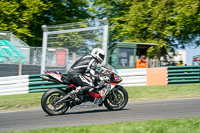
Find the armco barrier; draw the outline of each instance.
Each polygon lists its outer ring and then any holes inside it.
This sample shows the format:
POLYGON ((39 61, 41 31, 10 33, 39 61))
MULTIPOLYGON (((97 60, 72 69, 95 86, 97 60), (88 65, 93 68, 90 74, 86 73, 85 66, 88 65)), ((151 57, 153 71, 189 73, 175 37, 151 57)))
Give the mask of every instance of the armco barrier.
MULTIPOLYGON (((162 85, 173 84, 194 83, 200 83, 200 66, 176 66, 174 67, 157 68, 129 69, 119 69, 117 70, 119 74, 122 78, 123 80, 120 84, 124 86, 135 86, 156 85, 162 85)), ((22 94, 26 93, 45 92, 47 89, 52 88, 61 87, 59 88, 64 88, 67 86, 65 85, 52 82, 44 81, 40 78, 41 74, 36 74, 38 75, 30 75, 16 76, 4 77, 0 77, 0 95, 22 94)))
POLYGON ((194 83, 200 83, 200 66, 171 66, 169 67, 168 68, 168 84, 179 84, 194 83))
MULTIPOLYGON (((44 92, 48 89, 57 87, 64 88, 67 86, 65 85, 47 81, 43 81, 41 77, 40 79, 41 74, 37 74, 35 75, 27 75, 19 76, 1 77, 0 80, 0 95, 4 95, 21 94, 27 93, 44 92)), ((147 80, 146 77, 146 69, 123 69, 119 70, 118 69, 119 74, 122 78, 123 80, 121 84, 124 86, 137 86, 146 85, 147 80)))
POLYGON ((19 76, 1 77, 0 80, 0 95, 4 95, 21 94, 29 93, 40 92, 44 92, 48 89, 51 88, 60 87, 62 88, 67 86, 65 85, 64 85, 52 82, 47 81, 43 81, 42 78, 39 77, 42 75, 38 74, 36 75, 27 75, 19 76))
POLYGON ((15 94, 19 94, 28 93, 29 91, 29 77, 28 75, 24 75, 22 76, 18 76, 2 77, 0 79, 0 95, 6 95, 15 94))
POLYGON ((147 85, 147 75, 146 68, 141 68, 143 69, 119 69, 117 70, 119 74, 119 76, 123 77, 122 78, 122 82, 120 84, 124 86, 142 86, 147 85))
POLYGON ((35 74, 37 75, 30 75, 29 78, 29 93, 41 92, 45 92, 47 89, 54 88, 59 88, 57 87, 62 88, 66 88, 66 85, 61 84, 53 82, 47 81, 43 81, 42 78, 39 77, 42 75, 38 74, 35 74))

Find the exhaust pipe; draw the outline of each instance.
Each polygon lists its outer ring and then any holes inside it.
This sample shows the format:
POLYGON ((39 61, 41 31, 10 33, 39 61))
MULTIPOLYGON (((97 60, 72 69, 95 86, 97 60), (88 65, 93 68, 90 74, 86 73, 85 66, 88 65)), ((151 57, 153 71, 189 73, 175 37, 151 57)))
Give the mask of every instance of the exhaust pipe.
POLYGON ((47 76, 40 76, 43 80, 50 81, 54 82, 59 83, 58 81, 52 78, 50 78, 47 76))
POLYGON ((49 77, 45 76, 40 76, 41 78, 45 80, 49 80, 49 77))

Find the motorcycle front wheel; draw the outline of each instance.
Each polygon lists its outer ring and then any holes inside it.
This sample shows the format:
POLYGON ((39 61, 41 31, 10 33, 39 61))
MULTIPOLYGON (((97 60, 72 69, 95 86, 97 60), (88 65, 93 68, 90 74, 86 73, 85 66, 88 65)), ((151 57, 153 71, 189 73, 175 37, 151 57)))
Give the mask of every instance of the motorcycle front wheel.
POLYGON ((59 100, 64 96, 67 94, 63 91, 59 89, 55 88, 54 88, 52 89, 51 89, 44 93, 41 99, 41 106, 44 112, 50 115, 60 115, 64 113, 68 110, 69 106, 69 103, 63 103, 55 105, 55 103, 59 100))
POLYGON ((108 94, 104 102, 105 107, 109 109, 110 110, 119 110, 123 109, 126 105, 128 101, 128 94, 125 88, 121 86, 117 86, 109 93, 111 94, 108 94))

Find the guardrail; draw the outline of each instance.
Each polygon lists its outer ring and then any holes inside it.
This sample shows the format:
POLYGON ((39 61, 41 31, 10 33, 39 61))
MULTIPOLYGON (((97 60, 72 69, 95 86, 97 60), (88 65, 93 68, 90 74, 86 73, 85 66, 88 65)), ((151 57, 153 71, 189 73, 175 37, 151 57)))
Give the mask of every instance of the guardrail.
POLYGON ((35 74, 37 75, 29 75, 17 76, 1 77, 0 80, 0 95, 4 95, 21 94, 30 93, 41 92, 45 92, 47 89, 54 88, 58 87, 63 88, 65 87, 66 89, 66 85, 64 85, 48 81, 43 81, 42 78, 39 77, 42 75, 38 74, 35 74))
MULTIPOLYGON (((156 85, 161 85, 174 84, 195 83, 200 83, 200 66, 176 66, 174 67, 157 68, 131 69, 119 69, 117 70, 119 74, 122 78, 123 80, 120 84, 124 86, 135 86, 156 85)), ((44 92, 49 89, 58 87, 63 89, 66 88, 66 85, 56 83, 48 81, 43 81, 40 74, 39 74, 34 75, 13 76, 7 77, 0 77, 0 95, 22 94, 27 93, 44 92)), ((66 75, 66 73, 63 74, 66 75)))
POLYGON ((47 81, 42 80, 41 76, 40 78, 41 74, 37 74, 35 75, 30 75, 29 78, 29 93, 41 92, 45 92, 47 89, 54 88, 66 88, 67 86, 65 85, 53 82, 47 81))
POLYGON ((120 84, 124 86, 142 86, 147 85, 147 71, 146 71, 147 69, 145 68, 141 68, 143 69, 119 69, 117 70, 119 74, 119 76, 123 77, 122 78, 122 82, 120 84))
POLYGON ((168 84, 179 84, 194 83, 200 83, 200 66, 171 66, 169 67, 168 68, 168 84))
POLYGON ((22 94, 30 92, 29 91, 29 87, 28 89, 29 83, 29 77, 28 75, 24 75, 22 76, 17 76, 1 77, 0 80, 0 95, 4 95, 17 94, 22 94))
MULTIPOLYGON (((48 81, 43 81, 41 77, 40 78, 41 74, 38 74, 34 75, 29 75, 17 76, 1 77, 0 80, 0 95, 4 95, 21 94, 29 93, 44 92, 49 89, 52 88, 65 88, 68 86, 61 84, 48 81)), ((147 81, 146 74, 146 69, 128 69, 124 70, 118 70, 120 76, 122 76, 123 80, 121 84, 124 86, 137 86, 146 85, 147 81)), ((63 74, 66 75, 66 73, 63 74)))

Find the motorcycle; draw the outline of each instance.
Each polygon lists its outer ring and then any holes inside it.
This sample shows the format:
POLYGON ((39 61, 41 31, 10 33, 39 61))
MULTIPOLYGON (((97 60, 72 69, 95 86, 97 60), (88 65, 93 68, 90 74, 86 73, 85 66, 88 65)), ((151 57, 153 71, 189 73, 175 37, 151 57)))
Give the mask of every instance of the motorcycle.
MULTIPOLYGON (((123 109, 126 105, 128 101, 128 94, 126 90, 123 86, 119 85, 118 85, 122 80, 115 69, 111 66, 108 64, 106 64, 101 67, 99 74, 99 77, 104 80, 98 81, 95 82, 97 83, 94 83, 96 87, 88 91, 81 94, 82 99, 81 102, 74 99, 68 94, 73 91, 76 92, 80 89, 80 86, 77 86, 72 83, 64 76, 61 73, 57 72, 49 72, 51 71, 44 72, 48 75, 46 76, 41 76, 42 79, 45 80, 66 85, 66 88, 54 88, 50 89, 44 93, 41 99, 41 104, 43 111, 50 115, 60 115, 66 112, 68 109, 85 102, 92 102, 100 106, 104 105, 107 109, 112 110, 119 110, 123 109)), ((91 78, 87 75, 84 76, 88 79, 91 80, 91 78)))

